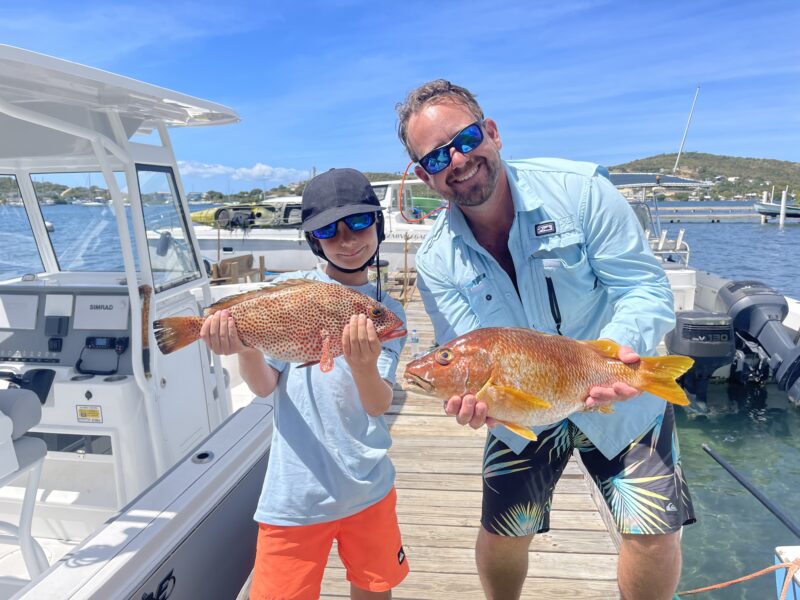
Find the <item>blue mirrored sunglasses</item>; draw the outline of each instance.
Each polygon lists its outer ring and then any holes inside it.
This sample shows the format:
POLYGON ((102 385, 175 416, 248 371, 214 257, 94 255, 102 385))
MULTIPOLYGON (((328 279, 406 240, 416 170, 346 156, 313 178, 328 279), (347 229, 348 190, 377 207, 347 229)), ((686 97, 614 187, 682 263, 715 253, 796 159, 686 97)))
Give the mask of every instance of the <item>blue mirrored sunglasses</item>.
POLYGON ((418 164, 428 173, 433 175, 442 171, 450 165, 451 161, 451 156, 450 149, 454 148, 459 152, 463 154, 468 154, 478 147, 482 143, 484 136, 480 122, 476 121, 463 129, 455 135, 449 143, 436 148, 419 159, 418 164))
POLYGON ((343 221, 352 232, 357 232, 369 228, 375 221, 375 212, 366 212, 351 215, 344 217, 338 221, 329 224, 311 231, 312 236, 317 239, 329 239, 335 237, 339 221, 343 221))

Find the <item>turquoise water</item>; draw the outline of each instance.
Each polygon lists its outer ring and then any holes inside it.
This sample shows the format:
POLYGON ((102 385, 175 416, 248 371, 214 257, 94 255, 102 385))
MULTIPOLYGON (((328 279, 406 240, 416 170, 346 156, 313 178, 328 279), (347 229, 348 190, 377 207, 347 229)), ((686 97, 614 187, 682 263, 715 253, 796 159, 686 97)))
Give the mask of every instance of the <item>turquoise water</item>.
MULTIPOLYGON (((683 538, 684 564, 681 589, 689 589, 735 578, 771 565, 775 546, 800 544, 799 540, 700 447, 707 443, 798 523, 800 516, 800 409, 789 404, 785 395, 773 386, 759 392, 725 385, 711 387, 707 412, 676 410, 682 454, 698 517, 698 523, 685 529, 683 538)), ((691 265, 730 278, 760 280, 787 295, 800 300, 800 222, 788 222, 783 232, 775 224, 741 223, 685 223, 667 226, 671 231, 683 226, 692 251, 691 265)), ((698 598, 763 600, 776 597, 774 575, 768 574, 758 579, 726 589, 692 597, 698 598)))

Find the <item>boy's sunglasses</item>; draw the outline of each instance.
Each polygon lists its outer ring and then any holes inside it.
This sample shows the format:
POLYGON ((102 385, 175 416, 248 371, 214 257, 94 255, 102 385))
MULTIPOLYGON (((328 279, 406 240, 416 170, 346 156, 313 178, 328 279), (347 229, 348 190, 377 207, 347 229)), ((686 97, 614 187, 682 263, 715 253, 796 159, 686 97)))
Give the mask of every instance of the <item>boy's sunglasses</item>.
POLYGON ((332 238, 336 236, 339 221, 343 221, 352 232, 357 232, 366 229, 375 223, 375 212, 365 212, 344 217, 338 221, 329 224, 311 231, 312 236, 319 240, 332 238))
POLYGON ((430 175, 436 174, 447 168, 451 163, 451 156, 450 149, 454 148, 459 152, 463 154, 468 154, 478 147, 482 143, 484 136, 480 121, 476 121, 463 129, 454 136, 450 142, 437 148, 426 154, 418 160, 418 164, 430 175))

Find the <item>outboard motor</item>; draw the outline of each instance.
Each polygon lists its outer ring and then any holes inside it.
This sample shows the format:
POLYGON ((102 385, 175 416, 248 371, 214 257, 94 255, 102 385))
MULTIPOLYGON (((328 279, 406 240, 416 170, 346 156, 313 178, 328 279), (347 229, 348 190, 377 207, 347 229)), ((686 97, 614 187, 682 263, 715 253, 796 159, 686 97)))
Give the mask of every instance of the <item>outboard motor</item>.
POLYGON ((681 311, 676 314, 676 328, 666 335, 665 342, 669 354, 689 356, 695 361, 693 367, 682 376, 681 383, 685 390, 699 402, 706 402, 709 380, 716 370, 733 362, 735 349, 733 319, 725 313, 713 313, 694 311, 681 311))
POLYGON ((725 304, 728 313, 732 318, 737 340, 734 368, 739 378, 752 381, 754 376, 759 376, 765 372, 773 376, 780 390, 785 390, 793 403, 800 403, 800 345, 796 344, 791 333, 782 323, 788 313, 788 304, 782 295, 759 281, 733 281, 723 286, 718 292, 720 300, 725 304))

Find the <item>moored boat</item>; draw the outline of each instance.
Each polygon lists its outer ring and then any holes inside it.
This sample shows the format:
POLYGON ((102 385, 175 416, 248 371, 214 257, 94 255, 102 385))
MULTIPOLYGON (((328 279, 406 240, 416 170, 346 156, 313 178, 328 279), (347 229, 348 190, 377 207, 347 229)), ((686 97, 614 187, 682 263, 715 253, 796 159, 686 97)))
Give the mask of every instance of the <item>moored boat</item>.
MULTIPOLYGON (((780 203, 764 202, 758 202, 753 204, 753 207, 756 212, 766 217, 780 217, 781 206, 780 203)), ((800 218, 800 205, 792 204, 787 204, 785 207, 785 216, 788 218, 800 218)))

